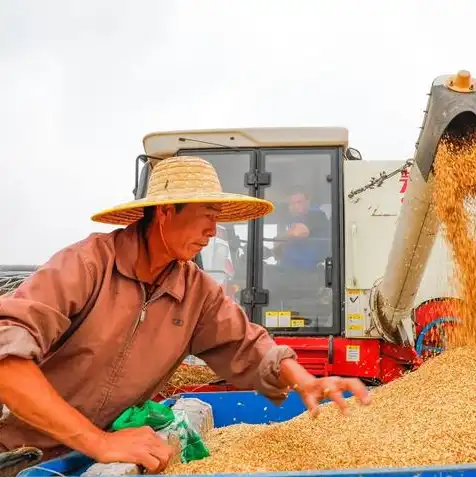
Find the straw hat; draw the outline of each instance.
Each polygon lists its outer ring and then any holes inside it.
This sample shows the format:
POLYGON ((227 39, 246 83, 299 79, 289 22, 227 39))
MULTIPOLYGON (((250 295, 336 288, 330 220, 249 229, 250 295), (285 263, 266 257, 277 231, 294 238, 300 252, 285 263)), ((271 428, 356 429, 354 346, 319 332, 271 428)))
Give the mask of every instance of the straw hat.
POLYGON ((143 217, 143 208, 149 206, 184 203, 220 203, 222 207, 217 222, 240 222, 262 217, 270 213, 274 210, 272 203, 264 200, 244 195, 223 192, 215 169, 209 162, 199 157, 181 156, 161 160, 152 170, 148 185, 148 190, 145 198, 128 202, 100 212, 92 216, 92 220, 97 222, 120 225, 128 225, 137 221, 143 217))

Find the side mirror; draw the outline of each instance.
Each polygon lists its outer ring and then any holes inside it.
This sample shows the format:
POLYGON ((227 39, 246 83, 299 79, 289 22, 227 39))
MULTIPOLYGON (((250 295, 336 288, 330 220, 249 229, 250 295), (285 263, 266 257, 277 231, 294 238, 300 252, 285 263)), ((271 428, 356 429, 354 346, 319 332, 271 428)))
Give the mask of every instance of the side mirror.
POLYGON ((150 164, 147 160, 147 156, 141 155, 136 158, 135 171, 135 186, 133 190, 134 197, 136 200, 145 197, 147 190, 148 183, 149 177, 151 170, 150 164), (142 162, 143 166, 139 175, 140 162, 142 162))
POLYGON ((345 151, 345 155, 346 159, 351 160, 362 160, 362 156, 360 152, 357 149, 353 148, 349 148, 345 151))

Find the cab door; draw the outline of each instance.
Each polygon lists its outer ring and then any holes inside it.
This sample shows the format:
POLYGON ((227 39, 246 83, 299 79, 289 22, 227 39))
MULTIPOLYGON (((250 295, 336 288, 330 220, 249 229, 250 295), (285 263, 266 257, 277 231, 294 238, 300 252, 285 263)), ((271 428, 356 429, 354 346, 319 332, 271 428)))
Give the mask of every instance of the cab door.
MULTIPOLYGON (((199 258, 202 269, 223 287, 225 294, 241 305, 249 317, 253 316, 254 301, 247 299, 254 286, 255 277, 253 272, 255 268, 253 258, 257 252, 257 247, 253 238, 254 231, 253 221, 236 223, 217 223, 217 234, 201 252, 199 258)), ((196 155, 210 162, 216 170, 223 190, 227 192, 256 196, 257 191, 253 181, 249 179, 256 167, 256 154, 255 150, 237 149, 224 150, 216 149, 184 149, 178 152, 178 155, 196 155)))
POLYGON ((342 294, 343 236, 341 213, 341 150, 337 148, 327 149, 319 148, 301 149, 271 149, 261 150, 257 162, 259 170, 269 176, 269 184, 259 188, 259 196, 272 201, 275 206, 275 211, 260 221, 254 237, 259 251, 259 258, 255 272, 257 287, 267 298, 265 305, 256 304, 253 311, 254 321, 259 322, 276 335, 326 335, 341 333, 342 294))

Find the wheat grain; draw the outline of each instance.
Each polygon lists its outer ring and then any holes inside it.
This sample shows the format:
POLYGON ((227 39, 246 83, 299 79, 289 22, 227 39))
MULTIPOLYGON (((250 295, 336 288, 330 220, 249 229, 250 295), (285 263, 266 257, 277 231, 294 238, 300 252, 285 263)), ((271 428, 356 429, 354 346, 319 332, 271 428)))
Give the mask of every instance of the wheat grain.
POLYGON ((167 469, 167 473, 184 474, 202 473, 316 470, 373 467, 393 467, 476 462, 476 441, 473 436, 476 426, 476 393, 473 387, 476 382, 476 351, 471 347, 463 347, 450 350, 426 362, 420 369, 386 385, 372 391, 373 405, 363 407, 350 399, 351 412, 349 417, 342 416, 334 404, 324 405, 321 414, 313 420, 305 413, 285 423, 266 425, 236 425, 211 431, 207 440, 212 455, 208 458, 188 464, 174 465, 167 469))
POLYGON ((168 382, 164 390, 161 394, 164 397, 168 397, 183 392, 185 386, 193 386, 195 392, 199 392, 201 387, 211 383, 214 381, 218 380, 218 376, 207 366, 201 365, 195 365, 181 364, 177 369, 168 382))

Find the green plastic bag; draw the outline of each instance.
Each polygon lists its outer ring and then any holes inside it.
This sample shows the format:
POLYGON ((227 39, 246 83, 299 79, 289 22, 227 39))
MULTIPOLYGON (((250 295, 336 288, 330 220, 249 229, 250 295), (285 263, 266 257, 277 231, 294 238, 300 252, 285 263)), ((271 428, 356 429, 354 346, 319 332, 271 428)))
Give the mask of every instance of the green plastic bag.
POLYGON ((181 450, 181 460, 184 464, 194 460, 199 460, 210 455, 209 451, 202 439, 199 433, 194 430, 189 421, 185 412, 180 412, 174 413, 172 409, 162 404, 152 401, 147 401, 143 406, 139 407, 135 406, 127 409, 112 423, 112 430, 117 431, 123 429, 137 427, 148 426, 155 430, 176 435, 179 439, 181 450))
POLYGON ((209 451, 202 439, 199 433, 194 430, 189 421, 186 414, 183 412, 179 412, 175 414, 175 419, 165 430, 179 436, 181 448, 181 460, 184 464, 195 460, 199 460, 210 455, 209 451))
POLYGON ((116 419, 112 425, 112 430, 117 431, 122 429, 149 426, 156 431, 161 430, 165 428, 174 421, 174 413, 170 408, 162 404, 152 401, 148 401, 141 407, 132 407, 126 410, 116 419))

